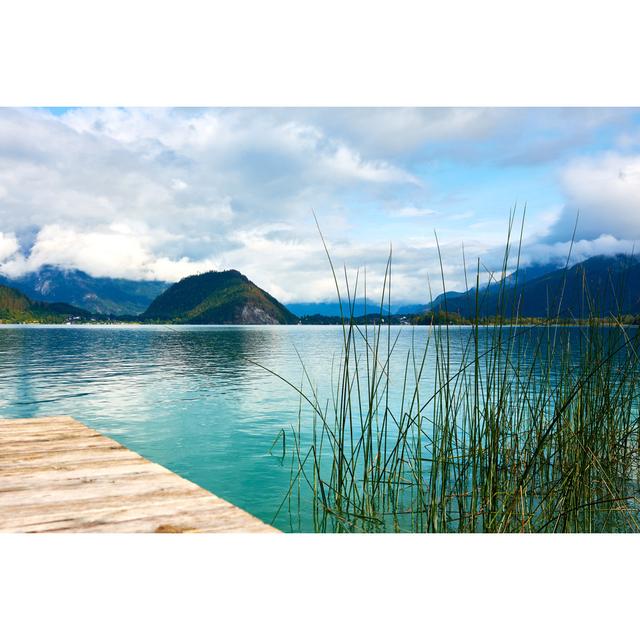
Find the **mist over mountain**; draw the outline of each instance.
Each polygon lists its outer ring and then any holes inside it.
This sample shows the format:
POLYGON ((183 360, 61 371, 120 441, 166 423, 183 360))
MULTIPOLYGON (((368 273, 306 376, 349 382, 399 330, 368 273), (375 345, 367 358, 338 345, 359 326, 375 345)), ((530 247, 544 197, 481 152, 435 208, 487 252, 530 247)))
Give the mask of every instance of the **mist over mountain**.
POLYGON ((0 273, 0 283, 17 288, 34 301, 53 302, 65 302, 97 314, 110 315, 136 315, 142 313, 157 296, 169 287, 169 283, 156 281, 139 281, 117 278, 95 277, 76 269, 67 269, 46 265, 38 270, 16 278, 10 278, 0 273))
POLYGON ((474 288, 463 294, 448 295, 430 308, 433 312, 444 311, 458 313, 464 317, 473 317, 476 313, 476 305, 480 316, 509 315, 515 309, 521 317, 545 317, 580 318, 592 314, 600 316, 640 313, 640 260, 634 256, 622 255, 614 256, 598 256, 590 258, 567 269, 559 268, 536 276, 536 271, 514 274, 506 279, 504 288, 497 284, 480 289, 477 296, 474 288))
MULTIPOLYGON (((285 306, 236 270, 214 271, 188 277, 175 284, 92 277, 82 271, 46 267, 16 279, 0 276, 0 320, 25 322, 49 320, 56 323, 71 315, 87 321, 92 315, 118 317, 126 321, 187 323, 194 324, 291 324, 306 316, 307 324, 322 323, 328 318, 341 316, 339 302, 292 303, 285 306)), ((640 314, 640 259, 627 255, 592 257, 567 269, 550 264, 525 267, 507 276, 502 282, 496 276, 490 284, 480 287, 477 296, 475 286, 465 292, 453 291, 438 295, 431 303, 392 306, 391 313, 397 316, 413 316, 447 311, 464 317, 506 315, 516 308, 521 317, 540 318, 558 316, 565 318, 588 316, 590 312, 600 315, 640 314)), ((353 305, 353 317, 374 316, 381 306, 373 300, 357 299, 353 305)), ((343 301, 343 315, 349 317, 348 301, 343 301)))
MULTIPOLYGON (((288 309, 300 317, 309 316, 315 316, 340 317, 340 306, 337 299, 332 301, 314 302, 293 302, 286 305, 288 309)), ((445 298, 449 300, 466 294, 465 292, 457 291, 447 291, 436 296, 430 301, 396 304, 391 303, 391 313, 398 315, 410 315, 423 313, 435 308, 444 303, 445 298)), ((522 283, 559 268, 555 262, 548 264, 537 264, 521 268, 505 278, 505 284, 510 287, 517 282, 522 283)), ((358 298, 353 305, 353 315, 357 317, 374 313, 380 309, 380 300, 358 298)), ((343 309, 344 315, 349 315, 348 301, 343 299, 343 309)), ((494 273, 494 279, 488 287, 495 287, 499 285, 494 273)), ((475 282, 475 274, 469 274, 469 282, 475 282)), ((387 312, 385 298, 385 313, 387 312)))

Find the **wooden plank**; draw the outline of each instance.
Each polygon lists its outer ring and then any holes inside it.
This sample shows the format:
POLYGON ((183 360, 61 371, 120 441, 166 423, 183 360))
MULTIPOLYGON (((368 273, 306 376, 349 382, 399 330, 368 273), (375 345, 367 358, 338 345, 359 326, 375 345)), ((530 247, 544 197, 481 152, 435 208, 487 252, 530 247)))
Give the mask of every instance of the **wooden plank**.
POLYGON ((109 463, 110 461, 137 460, 138 456, 131 451, 121 452, 108 449, 104 452, 93 453, 94 449, 88 452, 84 451, 55 450, 46 452, 28 452, 20 454, 4 455, 0 453, 0 463, 4 468, 6 473, 11 473, 11 469, 30 468, 43 468, 61 466, 81 465, 85 466, 94 463, 109 463))
POLYGON ((83 425, 70 416, 51 416, 44 418, 26 418, 10 419, 0 418, 0 426, 6 426, 13 427, 22 426, 29 424, 39 425, 42 429, 58 424, 63 423, 75 425, 83 425))
POLYGON ((33 532, 273 532, 278 531, 243 510, 159 465, 152 462, 68 416, 14 420, 0 419, 0 531, 33 532))
POLYGON ((215 528, 240 528, 246 524, 243 514, 237 515, 237 508, 223 501, 213 508, 207 496, 181 496, 172 500, 162 496, 153 501, 148 499, 142 504, 136 503, 122 505, 110 508, 75 510, 71 515, 68 510, 49 511, 45 514, 39 513, 22 513, 14 515, 13 525, 17 527, 28 528, 32 531, 38 528, 49 531, 54 530, 85 529, 115 525, 119 528, 128 522, 147 520, 143 530, 152 531, 163 525, 190 529, 215 528), (183 516, 188 513, 198 518, 198 522, 185 522, 183 516), (175 520, 178 515, 182 518, 179 522, 175 520))
MULTIPOLYGON (((42 453, 67 451, 71 450, 68 442, 46 442, 3 444, 1 450, 0 456, 10 457, 13 455, 29 455, 33 453, 44 452, 42 453)), ((76 443, 75 450, 102 449, 115 450, 122 449, 121 445, 117 445, 108 439, 103 440, 92 438, 83 443, 76 443)))

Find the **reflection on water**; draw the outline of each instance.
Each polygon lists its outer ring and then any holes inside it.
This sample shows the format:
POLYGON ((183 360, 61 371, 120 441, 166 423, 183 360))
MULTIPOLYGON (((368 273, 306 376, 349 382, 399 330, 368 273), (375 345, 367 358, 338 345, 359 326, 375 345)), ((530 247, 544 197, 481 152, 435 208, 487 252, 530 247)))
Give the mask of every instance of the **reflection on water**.
POLYGON ((0 416, 8 418, 69 414, 134 450, 209 489, 270 522, 289 485, 290 467, 268 453, 280 428, 288 428, 297 418, 298 399, 295 391, 251 361, 258 362, 297 382, 302 371, 294 344, 314 375, 325 382, 333 354, 339 353, 341 335, 338 327, 80 327, 4 326, 0 328, 0 416))
MULTIPOLYGON (((280 459, 282 440, 276 444, 277 456, 269 453, 279 433, 297 423, 299 396, 290 386, 255 363, 259 363, 298 385, 303 377, 302 359, 321 399, 329 399, 333 359, 341 354, 342 328, 333 326, 189 327, 131 326, 0 326, 0 416, 9 418, 69 414, 134 450, 244 508, 270 523, 289 489, 291 445, 284 460, 280 459)), ((400 405, 404 369, 412 343, 419 355, 432 329, 391 327, 390 345, 397 342, 392 360, 390 402, 400 405)), ((446 330, 451 371, 456 371, 469 346, 470 327, 451 327, 446 330)), ((435 385, 435 351, 430 349, 421 379, 421 397, 428 397, 435 385)), ((522 350, 525 361, 530 358, 531 343, 525 338, 509 347, 522 350)), ((304 512, 294 529, 313 530, 311 515, 304 512)), ((285 530, 292 528, 286 507, 274 522, 285 530)), ((309 414, 303 422, 303 441, 312 432, 309 414)), ((545 329, 532 330, 534 337, 546 338, 545 329)), ((544 351, 539 366, 547 366, 544 351)))

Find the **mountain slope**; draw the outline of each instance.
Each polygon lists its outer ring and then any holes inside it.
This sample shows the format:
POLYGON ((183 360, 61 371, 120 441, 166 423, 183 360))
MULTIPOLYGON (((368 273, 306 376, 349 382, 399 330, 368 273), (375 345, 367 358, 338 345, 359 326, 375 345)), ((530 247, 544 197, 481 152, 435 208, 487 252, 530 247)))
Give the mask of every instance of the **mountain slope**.
MULTIPOLYGON (((446 299, 448 307, 453 299, 464 297, 470 297, 475 300, 475 287, 471 287, 468 292, 448 291, 437 296, 430 302, 422 304, 405 305, 398 308, 396 313, 401 314, 416 314, 425 313, 431 310, 437 311, 444 308, 446 299)), ((550 263, 542 265, 534 265, 527 267, 522 267, 515 272, 507 276, 504 280, 504 286, 509 287, 520 285, 558 269, 558 266, 550 263)), ((481 288, 481 292, 499 290, 501 283, 493 281, 488 286, 481 288)), ((469 274, 471 279, 474 280, 473 274, 469 274)), ((455 302, 452 308, 456 308, 455 302)))
POLYGON ((47 265, 34 272, 12 279, 0 275, 0 283, 17 288, 28 296, 31 300, 49 302, 67 302, 97 314, 112 315, 136 315, 143 312, 154 299, 168 287, 168 283, 156 281, 137 281, 115 278, 95 278, 80 270, 66 270, 47 265))
POLYGON ((65 303, 51 303, 32 301, 23 293, 17 289, 0 284, 0 322, 40 322, 59 323, 64 322, 71 318, 89 319, 92 314, 84 310, 65 303))
POLYGON ((437 295, 432 302, 424 304, 416 304, 400 306, 395 312, 399 314, 417 314, 427 312, 431 309, 437 308, 444 303, 445 297, 447 300, 465 295, 464 293, 452 291, 451 291, 437 295))
POLYGON ((188 277, 173 285, 155 299, 144 313, 139 317, 143 320, 171 322, 189 324, 289 324, 297 321, 297 317, 265 291, 261 289, 236 270, 229 270, 220 272, 213 271, 198 275, 188 277))
MULTIPOLYGON (((511 279, 503 289, 494 285, 480 291, 478 298, 480 316, 500 315, 500 309, 506 317, 517 307, 520 317, 553 317, 557 315, 563 318, 584 317, 591 312, 602 316, 624 314, 634 315, 640 313, 640 261, 634 257, 620 255, 612 257, 597 256, 575 265, 569 269, 558 269, 516 284, 511 279)), ((475 290, 469 290, 469 294, 447 299, 446 311, 460 314, 465 317, 474 317, 476 300, 475 290)), ((444 302, 433 307, 432 311, 445 311, 444 302)))

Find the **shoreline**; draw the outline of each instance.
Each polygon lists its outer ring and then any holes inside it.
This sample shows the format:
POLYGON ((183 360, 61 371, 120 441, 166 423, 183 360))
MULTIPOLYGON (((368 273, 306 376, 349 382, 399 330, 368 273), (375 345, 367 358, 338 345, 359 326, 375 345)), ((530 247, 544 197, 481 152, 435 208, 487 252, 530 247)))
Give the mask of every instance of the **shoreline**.
MULTIPOLYGON (((285 324, 235 324, 231 323, 219 324, 155 323, 147 322, 143 323, 129 322, 83 322, 61 323, 46 323, 34 322, 16 323, 0 321, 0 329, 7 328, 25 328, 29 327, 50 328, 125 327, 132 328, 136 327, 195 328, 216 327, 214 328, 275 327, 336 327, 349 326, 349 322, 341 323, 307 323, 285 324)), ((519 322, 491 323, 487 322, 446 324, 417 324, 385 323, 381 325, 377 323, 354 323, 355 326, 413 328, 425 328, 444 327, 448 329, 480 327, 493 328, 501 327, 506 328, 515 327, 548 328, 559 327, 576 328, 589 326, 589 321, 582 322, 570 321, 572 322, 554 321, 550 322, 519 322)), ((618 323, 599 319, 600 327, 622 327, 629 328, 640 327, 640 323, 618 323)))

